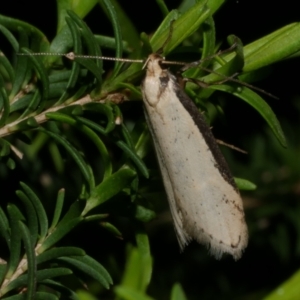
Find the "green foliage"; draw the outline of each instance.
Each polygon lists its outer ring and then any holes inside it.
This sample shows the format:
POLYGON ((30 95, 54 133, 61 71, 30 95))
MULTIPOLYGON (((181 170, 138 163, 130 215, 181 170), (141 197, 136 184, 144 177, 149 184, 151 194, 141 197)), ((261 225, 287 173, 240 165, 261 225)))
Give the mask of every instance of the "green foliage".
MULTIPOLYGON (((246 46, 235 36, 228 37, 229 44, 236 45, 228 52, 218 52, 214 22, 214 15, 226 1, 222 0, 196 1, 183 1, 179 9, 170 11, 163 0, 156 1, 164 17, 151 39, 134 26, 116 0, 103 0, 98 3, 109 18, 114 33, 113 37, 95 35, 82 19, 95 7, 96 1, 57 1, 57 33, 51 42, 39 29, 28 23, 0 15, 0 31, 12 49, 10 54, 0 53, 0 147, 1 169, 7 173, 16 168, 25 170, 20 177, 19 190, 11 189, 0 209, 0 299, 95 299, 92 293, 82 292, 86 282, 91 285, 96 282, 95 296, 104 295, 113 283, 112 277, 117 277, 116 283, 111 292, 116 299, 140 300, 155 299, 150 295, 153 266, 153 261, 149 241, 144 224, 155 217, 158 199, 151 190, 156 174, 147 162, 147 156, 151 148, 148 130, 138 116, 129 114, 133 101, 141 98, 139 87, 143 74, 142 66, 138 64, 115 63, 112 71, 106 76, 102 60, 94 58, 75 57, 72 62, 57 54, 72 52, 93 57, 102 55, 104 48, 115 49, 115 57, 122 57, 125 52, 130 58, 145 59, 150 53, 162 50, 164 54, 176 58, 181 55, 196 55, 198 62, 190 65, 182 75, 191 79, 187 86, 186 91, 199 107, 209 110, 208 98, 213 99, 217 90, 234 95, 253 107, 269 127, 280 144, 286 147, 286 140, 278 120, 268 103, 257 92, 246 85, 225 79, 238 72, 240 80, 254 80, 261 68, 287 58, 299 51, 299 24, 290 24, 246 46), (113 258, 103 260, 109 271, 95 259, 85 253, 86 249, 65 244, 69 234, 92 221, 112 236, 121 239, 126 229, 124 217, 129 224, 136 246, 127 245, 125 267, 121 272, 113 258), (50 194, 47 185, 31 188, 37 180, 35 166, 41 166, 47 174, 44 159, 54 166, 50 194), (53 190, 59 191, 53 208, 53 190), (207 84, 207 89, 200 88, 199 82, 207 84), (28 164, 22 165, 21 158, 28 164), (55 183, 56 175, 60 179, 55 183)), ((173 282, 169 299, 187 299, 181 284, 173 282)), ((280 288, 288 295, 293 295, 292 290, 298 290, 295 284, 297 274, 280 288)), ((237 178, 236 182, 241 190, 254 190, 257 186, 248 180, 237 178)), ((297 213, 289 211, 289 215, 300 238, 300 227, 297 213)), ((107 246, 104 238, 92 236, 96 249, 107 246)), ((273 216, 281 209, 266 207, 266 212, 260 211, 263 216, 273 216)), ((277 299, 276 291, 265 299, 277 299)), ((286 253, 278 248, 278 254, 285 258, 286 253)), ((256 232, 257 227, 250 225, 250 233, 256 232)), ((280 233, 284 240, 287 227, 280 233)), ((296 248, 300 256, 300 242, 296 248)))
POLYGON ((5 214, 2 210, 1 232, 7 232, 8 236, 6 241, 7 245, 10 250, 10 256, 7 263, 7 267, 3 268, 6 264, 2 264, 1 275, 1 295, 5 295, 14 292, 18 289, 27 287, 26 299, 30 299, 35 298, 37 286, 42 284, 47 286, 47 280, 49 279, 73 274, 72 268, 57 267, 58 265, 54 261, 61 265, 65 262, 72 267, 74 267, 87 274, 99 282, 107 289, 112 284, 112 280, 109 274, 102 265, 87 255, 82 249, 73 247, 56 247, 48 249, 54 245, 71 230, 83 220, 80 215, 84 206, 78 204, 80 201, 75 202, 70 208, 63 218, 59 222, 63 199, 63 191, 59 191, 54 217, 52 222, 52 226, 48 229, 48 218, 39 198, 26 184, 20 183, 23 189, 16 192, 22 201, 27 212, 27 219, 23 216, 16 206, 12 205, 8 205, 7 209, 9 218, 6 218, 5 214), (21 239, 24 244, 25 252, 21 254, 21 239))

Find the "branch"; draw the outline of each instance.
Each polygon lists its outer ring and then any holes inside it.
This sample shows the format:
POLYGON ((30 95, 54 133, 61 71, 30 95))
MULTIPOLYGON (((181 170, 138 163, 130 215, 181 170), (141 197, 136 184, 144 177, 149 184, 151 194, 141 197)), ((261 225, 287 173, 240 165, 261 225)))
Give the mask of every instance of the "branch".
MULTIPOLYGON (((93 101, 89 94, 84 97, 76 101, 66 105, 62 105, 54 107, 52 107, 38 115, 34 117, 33 117, 38 124, 41 124, 47 121, 48 119, 46 116, 46 114, 51 112, 55 112, 61 109, 74 105, 80 105, 82 106, 88 103, 94 102, 93 101)), ((16 126, 25 120, 26 120, 33 116, 29 116, 22 119, 18 120, 6 125, 0 129, 0 137, 4 137, 14 133, 19 130, 16 126)), ((100 102, 100 103, 104 100, 98 102, 100 102)))

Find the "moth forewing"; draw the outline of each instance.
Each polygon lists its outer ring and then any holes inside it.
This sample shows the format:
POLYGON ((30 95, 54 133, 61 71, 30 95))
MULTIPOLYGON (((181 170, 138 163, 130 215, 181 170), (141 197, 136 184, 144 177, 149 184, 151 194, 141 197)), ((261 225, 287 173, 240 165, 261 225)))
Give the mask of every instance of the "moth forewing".
POLYGON ((156 54, 151 54, 148 59, 146 76, 142 84, 143 99, 145 106, 145 114, 153 139, 172 215, 179 244, 182 250, 192 239, 208 246, 211 252, 216 258, 220 258, 224 252, 232 255, 234 259, 239 259, 248 242, 247 226, 245 222, 243 206, 241 198, 228 167, 210 130, 204 119, 193 102, 183 91, 179 86, 175 77, 166 69, 162 69, 161 64, 162 58, 156 54))

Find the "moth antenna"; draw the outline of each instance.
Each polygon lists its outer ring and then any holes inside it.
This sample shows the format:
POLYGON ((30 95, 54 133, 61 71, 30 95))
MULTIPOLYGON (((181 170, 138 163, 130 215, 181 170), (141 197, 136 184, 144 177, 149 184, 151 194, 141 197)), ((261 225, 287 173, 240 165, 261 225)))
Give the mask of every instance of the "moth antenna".
POLYGON ((210 85, 217 84, 221 84, 227 81, 234 82, 247 87, 253 90, 255 90, 270 97, 274 99, 279 100, 279 98, 268 92, 267 92, 264 90, 252 85, 245 82, 239 80, 235 78, 233 78, 239 74, 238 72, 237 72, 232 75, 228 77, 223 74, 217 72, 213 70, 200 66, 199 67, 199 68, 210 73, 215 74, 224 78, 223 80, 218 81, 211 84, 206 83, 200 80, 189 78, 187 80, 191 81, 197 84, 202 87, 207 87, 210 85))
POLYGON ((129 62, 140 63, 144 63, 144 60, 138 59, 117 58, 114 57, 100 56, 87 55, 75 54, 74 52, 64 53, 55 53, 39 52, 41 53, 35 52, 37 53, 17 53, 17 55, 22 56, 62 56, 67 58, 71 60, 73 60, 76 58, 83 58, 107 60, 112 61, 129 62))
MULTIPOLYGON (((238 72, 228 77, 222 74, 204 67, 198 66, 199 64, 216 56, 230 51, 236 46, 235 42, 231 47, 225 50, 219 51, 216 55, 209 56, 204 59, 189 63, 174 61, 170 61, 162 60, 161 63, 168 65, 177 65, 186 66, 180 70, 183 72, 192 67, 198 67, 205 71, 215 74, 224 78, 225 79, 213 84, 221 84, 227 81, 235 82, 250 88, 266 95, 277 100, 280 99, 270 93, 269 93, 262 89, 256 87, 252 85, 241 81, 232 77, 238 76, 238 72)), ((145 68, 149 60, 148 57, 146 61, 141 59, 135 59, 119 58, 103 56, 84 55, 78 54, 73 53, 75 52, 63 53, 39 52, 35 52, 31 53, 17 53, 17 55, 22 56, 58 56, 65 57, 73 61, 76 58, 81 58, 98 59, 112 61, 118 61, 128 63, 143 63, 143 69, 145 68)), ((209 85, 205 83, 196 79, 187 79, 203 87, 205 84, 206 88, 209 85)))
MULTIPOLYGON (((202 63, 208 60, 210 60, 225 53, 230 52, 237 46, 237 42, 234 42, 230 47, 224 50, 220 50, 216 53, 199 60, 195 61, 191 63, 187 63, 185 68, 182 68, 181 71, 183 72, 187 70, 192 67, 196 67, 202 63)), ((211 72, 210 69, 209 71, 211 72)))
POLYGON ((61 53, 45 52, 33 52, 29 53, 15 53, 19 56, 66 56, 66 54, 65 53, 61 53))

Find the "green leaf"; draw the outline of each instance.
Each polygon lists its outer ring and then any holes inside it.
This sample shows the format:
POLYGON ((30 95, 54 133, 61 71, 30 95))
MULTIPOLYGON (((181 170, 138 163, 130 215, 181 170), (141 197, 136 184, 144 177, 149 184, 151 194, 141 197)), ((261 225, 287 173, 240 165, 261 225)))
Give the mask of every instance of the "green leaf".
POLYGON ((252 43, 244 47, 245 59, 245 64, 243 72, 249 72, 257 69, 274 63, 288 57, 293 54, 300 50, 300 23, 292 23, 252 43))
POLYGON ((300 281, 300 270, 296 271, 291 277, 278 287, 271 293, 266 297, 262 299, 264 300, 294 300, 298 299, 300 292, 299 279, 300 281))
POLYGON ((31 237, 32 243, 35 244, 37 240, 39 226, 36 211, 32 203, 29 199, 24 193, 23 191, 16 190, 16 194, 23 203, 26 209, 27 223, 31 237))
MULTIPOLYGON (((68 101, 71 101, 71 97, 73 97, 73 99, 77 99, 77 95, 73 89, 77 82, 78 82, 80 74, 80 68, 79 64, 75 63, 72 66, 70 74, 68 78, 68 82, 62 82, 51 84, 50 85, 50 90, 49 99, 52 99, 59 98, 59 100, 57 100, 55 105, 59 105, 63 103, 68 99, 68 101), (70 94, 72 90, 73 94, 70 94)), ((81 89, 78 90, 81 91, 81 89)))
POLYGON ((37 256, 36 263, 39 264, 44 263, 44 262, 59 258, 60 257, 65 256, 69 257, 70 256, 81 256, 85 255, 85 251, 80 248, 74 247, 61 247, 57 248, 53 248, 42 253, 37 256))
POLYGON ((68 13, 68 11, 72 10, 75 13, 81 18, 84 18, 93 8, 97 3, 97 0, 74 1, 70 0, 67 1, 63 0, 57 0, 58 21, 57 30, 58 34, 61 31, 66 24, 65 19, 68 13))
MULTIPOLYGON (((106 36, 94 34, 95 39, 96 37, 97 43, 101 48, 104 48, 114 50, 116 45, 115 38, 113 37, 106 36)), ((123 43, 123 52, 126 53, 131 53, 132 51, 133 50, 129 47, 128 42, 123 40, 122 45, 123 43)))
POLYGON ((55 170, 56 170, 58 174, 60 174, 64 173, 65 167, 64 160, 62 156, 56 143, 54 142, 50 142, 49 145, 49 152, 53 162, 55 170))
MULTIPOLYGON (((88 50, 88 55, 95 56, 102 56, 102 54, 100 48, 97 43, 97 41, 94 36, 90 29, 87 26, 76 14, 71 11, 68 11, 68 14, 77 25, 79 27, 81 35, 84 40, 88 50)), ((93 59, 86 60, 85 58, 85 62, 81 61, 86 65, 84 65, 87 69, 91 71, 98 80, 98 88, 100 88, 102 83, 103 63, 103 61, 98 59, 92 60, 93 59), (85 64, 88 61, 88 65, 85 64)))
MULTIPOLYGON (((75 116, 82 115, 83 113, 83 107, 80 105, 74 104, 76 105, 67 105, 63 108, 58 111, 54 112, 50 112, 49 115, 54 114, 54 117, 57 114, 62 116, 66 115, 72 118, 77 117, 75 116)), ((59 121, 63 121, 63 117, 62 119, 59 119, 59 121)))
POLYGON ((104 135, 106 135, 106 129, 97 123, 86 118, 82 117, 76 117, 75 119, 79 121, 81 123, 87 126, 100 133, 104 135))
MULTIPOLYGON (((61 298, 57 296, 48 292, 37 292, 34 299, 37 300, 58 300, 61 298)), ((31 297, 30 299, 32 299, 31 297)))
POLYGON ((41 61, 40 57, 32 55, 30 55, 33 52, 23 47, 21 50, 22 54, 23 53, 29 54, 25 57, 29 60, 30 60, 34 67, 39 77, 41 83, 42 89, 42 97, 41 101, 39 105, 38 113, 42 111, 44 108, 45 101, 48 99, 49 93, 49 81, 48 77, 47 72, 42 61, 41 61))
MULTIPOLYGON (((112 131, 115 127, 115 118, 113 113, 112 106, 108 104, 94 103, 89 103, 86 105, 84 105, 83 109, 86 110, 95 112, 100 113, 106 116, 107 120, 107 125, 105 129, 105 132, 106 134, 112 131)), ((87 124, 90 127, 96 130, 98 130, 97 129, 87 124)), ((78 117, 79 120, 83 119, 80 117, 78 117)), ((102 133, 101 129, 99 132, 102 133)))
POLYGON ((12 133, 18 131, 23 131, 30 130, 39 126, 35 118, 33 117, 28 117, 30 118, 25 118, 25 119, 17 123, 16 124, 9 127, 9 132, 12 133))
POLYGON ((83 209, 85 206, 85 201, 81 200, 76 200, 70 207, 67 212, 61 220, 58 225, 59 226, 63 226, 71 220, 81 216, 83 209))
POLYGON ((174 300, 187 300, 187 298, 180 283, 175 283, 172 288, 171 294, 171 298, 169 299, 174 300))
MULTIPOLYGON (((112 224, 108 222, 101 222, 100 225, 115 236, 115 237, 120 238, 122 238, 122 233, 112 224)), ((90 217, 89 219, 91 219, 90 217)))
POLYGON ((43 206, 40 200, 37 196, 25 183, 21 182, 19 183, 29 198, 35 209, 37 217, 38 217, 40 229, 40 239, 38 240, 42 241, 45 237, 47 233, 48 229, 48 220, 47 215, 43 206))
POLYGON ((26 286, 27 287, 26 296, 26 300, 30 300, 35 298, 36 288, 36 270, 37 272, 36 265, 36 261, 34 245, 32 242, 30 232, 26 225, 19 221, 18 223, 21 233, 24 244, 27 262, 27 278, 28 278, 26 286))
MULTIPOLYGON (((54 53, 67 53, 73 46, 73 38, 70 30, 68 26, 64 26, 60 32, 54 38, 51 43, 49 52, 54 53)), ((54 56, 48 56, 46 57, 48 65, 51 65, 55 63, 59 60, 60 60, 60 57, 56 55, 52 55, 54 56)))
POLYGON ((150 283, 152 274, 152 260, 150 248, 149 239, 144 229, 143 230, 143 226, 139 226, 139 227, 136 233, 136 240, 139 254, 140 266, 141 266, 139 272, 137 271, 139 273, 138 280, 139 281, 138 285, 138 289, 142 291, 146 291, 147 288, 150 283))
POLYGON ((10 157, 9 157, 6 162, 7 167, 11 170, 14 170, 16 166, 16 164, 14 160, 10 157))
MULTIPOLYGON (((141 41, 143 45, 142 48, 142 54, 145 56, 149 54, 153 53, 153 51, 152 47, 150 43, 149 37, 146 33, 142 32, 140 36, 141 41)), ((133 64, 127 69, 130 69, 135 65, 137 64, 133 64)))
POLYGON ((235 176, 234 180, 237 186, 240 190, 254 190, 258 187, 255 184, 245 179, 237 178, 235 176))
POLYGON ((246 102, 252 106, 265 120, 269 125, 275 135, 282 146, 286 147, 286 140, 283 132, 279 122, 274 113, 270 107, 259 95, 248 88, 234 83, 229 83, 225 85, 213 85, 209 87, 211 89, 224 91, 232 94, 238 97, 246 102))
POLYGON ((150 135, 149 130, 146 126, 141 135, 140 135, 135 147, 137 155, 141 158, 144 158, 147 154, 151 148, 151 146, 152 140, 150 135))
POLYGON ((97 80, 98 82, 98 88, 102 83, 102 74, 103 73, 99 72, 99 69, 95 61, 97 61, 95 58, 94 62, 91 58, 87 59, 88 58, 75 57, 74 60, 76 62, 83 66, 92 73, 97 80))
MULTIPOLYGON (((69 79, 72 75, 72 70, 61 70, 60 72, 56 72, 52 74, 49 75, 49 78, 50 86, 55 86, 55 84, 64 84, 63 87, 67 86, 67 83, 69 79)), ((80 76, 85 76, 87 72, 85 71, 87 70, 82 70, 80 74, 82 75, 80 76)))
POLYGON ((155 218, 156 217, 156 213, 152 210, 141 205, 136 205, 135 218, 140 221, 143 222, 148 222, 155 218))
POLYGON ((100 184, 94 188, 94 189, 91 193, 91 197, 87 201, 86 206, 82 214, 84 216, 92 209, 108 200, 117 194, 130 184, 133 179, 136 175, 136 173, 133 169, 125 168, 116 172, 106 179, 100 184))
POLYGON ((10 203, 7 207, 8 214, 9 216, 10 230, 10 247, 9 245, 10 252, 10 256, 8 264, 8 269, 7 273, 6 278, 10 278, 12 276, 16 269, 20 260, 21 248, 21 233, 19 227, 19 221, 24 219, 20 211, 15 205, 11 204, 10 203))
MULTIPOLYGON (((28 57, 24 56, 17 56, 16 60, 15 73, 15 77, 12 88, 10 94, 10 100, 11 100, 15 97, 22 87, 23 86, 27 83, 26 81, 26 77, 28 73, 29 67, 29 61, 28 57)), ((27 36, 22 32, 24 31, 20 31, 20 36, 21 38, 19 47, 24 46, 22 47, 27 46, 28 48, 28 41, 27 36)))
MULTIPOLYGON (((225 3, 227 1, 225 0, 208 0, 207 2, 206 0, 206 5, 210 8, 211 14, 212 16, 221 6, 221 5, 225 3)), ((195 5, 195 2, 198 2, 202 0, 195 0, 197 1, 191 0, 183 0, 179 8, 180 13, 181 12, 185 12, 189 9, 194 5, 195 5)))
POLYGON ((116 142, 116 145, 121 149, 122 149, 125 154, 133 161, 144 177, 149 178, 149 174, 148 169, 140 157, 136 154, 135 150, 131 148, 126 144, 122 141, 120 140, 116 142))
MULTIPOLYGON (((40 30, 28 23, 15 19, 1 15, 0 16, 0 23, 8 29, 9 29, 15 32, 20 32, 21 29, 28 36, 30 36, 31 40, 32 48, 34 52, 48 52, 49 44, 47 38, 40 30)), ((6 37, 9 41, 13 47, 14 51, 17 52, 18 50, 17 42, 13 40, 12 36, 8 37, 8 35, 7 34, 6 37)))
POLYGON ((6 300, 26 300, 26 294, 17 294, 19 295, 14 295, 9 297, 3 298, 6 300))
POLYGON ((157 40, 159 40, 161 35, 162 35, 167 31, 171 32, 170 31, 170 27, 173 21, 177 20, 180 15, 178 11, 179 10, 172 10, 166 15, 164 19, 154 33, 151 38, 152 43, 153 43, 157 40))
POLYGON ((97 221, 105 219, 110 215, 108 214, 93 214, 95 215, 91 215, 84 218, 85 223, 86 222, 97 221))
POLYGON ((76 226, 79 224, 82 219, 82 217, 78 217, 73 219, 68 222, 64 222, 63 227, 62 225, 58 225, 58 226, 55 230, 51 235, 47 237, 41 246, 38 250, 38 253, 42 253, 43 252, 54 245, 55 244, 68 233, 76 226))
MULTIPOLYGON (((134 148, 134 144, 130 133, 125 124, 123 122, 121 125, 121 132, 124 139, 126 143, 130 148, 134 148)), ((120 113, 118 112, 119 115, 122 120, 123 118, 122 114, 121 116, 121 111, 120 113)))
POLYGON ((4 126, 6 124, 8 116, 9 116, 10 110, 10 106, 8 97, 6 92, 4 88, 4 85, 1 84, 2 78, 0 81, 0 94, 1 112, 2 112, 0 120, 0 127, 4 126))
MULTIPOLYGON (((71 10, 70 9, 67 13, 74 22, 78 27, 80 30, 82 37, 86 43, 86 45, 88 49, 88 53, 92 54, 90 55, 101 56, 101 52, 99 48, 98 46, 97 48, 97 43, 92 32, 91 31, 84 21, 75 13, 71 10)), ((101 67, 101 62, 99 62, 98 66, 101 67)))
POLYGON ((49 229, 49 233, 50 231, 51 233, 56 226, 59 221, 61 214, 64 202, 65 190, 66 189, 60 189, 58 193, 54 214, 53 218, 52 223, 49 229))
MULTIPOLYGON (((36 282, 38 283, 43 280, 52 278, 57 277, 64 276, 72 274, 71 270, 67 268, 50 268, 52 269, 39 270, 37 271, 36 278, 36 282)), ((26 287, 26 286, 28 279, 28 274, 24 274, 12 281, 9 285, 4 288, 3 287, 2 293, 3 295, 12 290, 17 288, 26 287)))
POLYGON ((10 245, 10 239, 9 232, 10 228, 9 227, 9 223, 8 219, 5 214, 2 208, 0 206, 0 234, 5 240, 8 246, 10 245))
POLYGON ((11 102, 10 109, 10 113, 14 112, 15 111, 23 109, 27 107, 31 101, 32 97, 32 93, 26 95, 18 100, 12 103, 11 102))
POLYGON ((94 131, 88 127, 76 121, 76 119, 64 114, 56 112, 52 112, 54 113, 50 113, 46 114, 47 118, 57 121, 66 123, 74 126, 81 131, 88 137, 90 138, 97 147, 102 157, 102 159, 104 167, 104 178, 105 178, 111 175, 112 171, 111 159, 110 159, 108 151, 105 145, 102 141, 94 131))
POLYGON ((107 289, 109 289, 109 286, 113 283, 111 277, 104 267, 98 262, 92 258, 86 255, 85 256, 71 257, 63 257, 58 259, 65 262, 66 262, 71 265, 90 276, 96 280, 100 283, 107 289))
MULTIPOLYGON (((74 87, 78 80, 80 73, 80 65, 77 63, 73 63, 72 66, 71 73, 68 79, 68 82, 64 91, 60 96, 58 102, 57 100, 56 105, 62 104, 70 96, 70 92, 74 87)), ((74 49, 72 50, 76 53, 80 53, 82 52, 82 48, 80 35, 79 30, 73 20, 66 16, 66 21, 69 29, 69 33, 72 38, 72 45, 74 49)))
MULTIPOLYGON (((0 23, 3 25, 7 28, 17 32, 22 28, 22 29, 27 35, 31 37, 31 42, 33 50, 39 52, 47 52, 47 51, 49 47, 49 43, 47 37, 38 29, 30 24, 27 23, 19 20, 8 17, 7 17, 0 15, 0 23)), ((14 48, 15 52, 19 50, 14 48)))
MULTIPOLYGON (((123 50, 122 45, 123 47, 122 41, 121 26, 120 26, 118 17, 114 7, 110 0, 102 0, 100 1, 99 1, 101 6, 102 6, 109 17, 113 27, 114 32, 114 36, 116 40, 116 53, 115 57, 122 57, 123 50)), ((114 71, 112 77, 116 77, 119 72, 121 67, 121 63, 117 61, 115 63, 114 71)))
POLYGON ((80 289, 76 291, 79 300, 97 300, 99 299, 95 297, 92 293, 92 292, 81 289, 80 289))
POLYGON ((74 160, 77 164, 82 174, 85 179, 90 185, 91 187, 90 176, 90 171, 86 163, 77 149, 70 144, 66 139, 62 137, 58 134, 42 128, 39 128, 39 130, 45 133, 51 137, 57 142, 62 145, 74 160))
POLYGON ((70 297, 66 299, 75 300, 80 300, 80 299, 75 292, 71 289, 67 287, 60 283, 50 279, 47 279, 40 282, 45 285, 51 287, 49 288, 54 289, 62 293, 64 296, 68 297, 70 297))
POLYGON ((225 0, 208 0, 207 2, 207 6, 208 6, 211 12, 211 16, 212 15, 227 1, 225 0))
POLYGON ((40 90, 36 90, 32 96, 31 94, 31 99, 28 104, 28 105, 22 114, 19 118, 20 119, 22 119, 27 116, 33 113, 37 108, 41 100, 40 90))
POLYGON ((146 295, 145 294, 128 287, 122 286, 116 286, 114 290, 117 295, 123 299, 128 300, 153 300, 155 299, 151 297, 146 295))
POLYGON ((169 53, 184 40, 197 30, 205 20, 209 17, 210 13, 209 9, 206 5, 205 1, 200 1, 191 8, 186 12, 180 16, 177 20, 172 23, 172 35, 170 36, 170 29, 166 27, 164 31, 158 36, 154 34, 155 38, 150 41, 154 52, 157 52, 164 45, 167 40, 168 42, 164 50, 164 55, 169 53), (170 40, 167 39, 169 36, 170 40))
POLYGON ((26 294, 19 294, 17 295, 16 295, 4 298, 4 300, 25 300, 26 298, 26 294))
MULTIPOLYGON (((18 41, 16 39, 12 33, 5 27, 0 24, 0 28, 1 33, 5 36, 7 40, 11 45, 14 51, 17 52, 19 47, 18 41)), ((4 17, 5 20, 7 18, 3 16, 1 15, 0 16, 0 23, 2 23, 3 17, 4 17)))
MULTIPOLYGON (((0 61, 0 65, 1 67, 0 72, 2 73, 3 79, 7 79, 7 81, 12 82, 14 81, 15 75, 14 70, 10 62, 4 54, 4 53, 1 52, 0 61)), ((0 31, 1 29, 1 24, 0 26, 0 31)))
POLYGON ((34 117, 31 117, 25 120, 24 121, 28 127, 35 128, 39 126, 39 125, 37 121, 34 117))
MULTIPOLYGON (((214 55, 216 47, 215 42, 215 29, 214 22, 212 17, 208 17, 203 24, 203 47, 202 51, 201 60, 200 59, 199 64, 200 65, 195 68, 191 68, 187 70, 183 73, 183 76, 189 78, 201 78, 202 75, 206 73, 204 69, 211 63, 211 59, 209 59, 210 57, 214 55)), ((205 78, 202 80, 206 82, 205 78)))
MULTIPOLYGON (((110 1, 115 9, 118 20, 118 21, 120 25, 121 34, 123 39, 129 45, 126 47, 133 49, 134 52, 132 56, 141 50, 141 45, 139 35, 139 33, 135 27, 130 19, 121 7, 117 0, 110 0, 110 1)), ((116 40, 114 44, 114 50, 116 47, 116 40)), ((122 43, 123 45, 122 49, 124 52, 124 43, 122 43)))
POLYGON ((157 3, 160 9, 164 16, 167 16, 169 12, 167 7, 164 1, 165 0, 156 0, 157 3))
MULTIPOLYGON (((49 99, 55 99, 56 101, 57 97, 59 100, 57 101, 55 105, 59 105, 61 103, 59 102, 64 102, 69 95, 67 88, 68 86, 68 82, 71 82, 69 81, 73 82, 73 72, 72 74, 73 68, 73 67, 77 66, 79 68, 78 64, 72 64, 72 70, 71 72, 70 70, 70 76, 67 78, 69 79, 67 83, 66 81, 56 82, 54 83, 50 82, 49 91, 49 99), (63 101, 61 100, 60 99, 63 99, 63 101)), ((77 78, 75 78, 74 81, 77 82, 77 78)), ((68 102, 70 101, 71 102, 70 98, 68 102)))
MULTIPOLYGON (((233 35, 229 35, 228 39, 231 46, 235 45, 233 51, 235 54, 230 60, 226 60, 219 56, 214 57, 218 62, 218 64, 215 63, 213 69, 210 74, 206 76, 201 78, 201 82, 202 81, 206 83, 210 83, 227 80, 229 75, 230 76, 237 73, 243 68, 244 64, 244 59, 243 46, 241 40, 233 35)), ((183 74, 188 77, 193 77, 189 69, 188 71, 183 74)), ((202 66, 200 66, 195 69, 197 70, 201 70, 202 66)), ((196 71, 193 75, 197 75, 196 71)), ((197 72, 201 74, 200 71, 197 72)))
POLYGON ((76 53, 82 53, 82 43, 80 35, 79 29, 73 20, 68 16, 67 15, 65 19, 68 26, 71 34, 72 36, 74 51, 76 53))
POLYGON ((4 157, 10 154, 10 148, 11 146, 9 142, 4 139, 0 139, 0 148, 1 146, 0 150, 1 148, 0 153, 0 157, 4 157))
POLYGON ((1 285, 5 277, 7 269, 7 264, 2 258, 0 261, 0 285, 1 285))
POLYGON ((122 287, 131 289, 137 291, 141 293, 145 293, 147 287, 150 281, 152 272, 152 259, 148 247, 149 245, 143 241, 139 235, 136 235, 138 246, 139 248, 132 247, 129 249, 126 261, 125 271, 120 285, 122 287))

